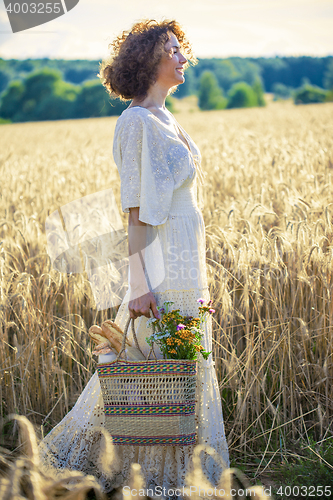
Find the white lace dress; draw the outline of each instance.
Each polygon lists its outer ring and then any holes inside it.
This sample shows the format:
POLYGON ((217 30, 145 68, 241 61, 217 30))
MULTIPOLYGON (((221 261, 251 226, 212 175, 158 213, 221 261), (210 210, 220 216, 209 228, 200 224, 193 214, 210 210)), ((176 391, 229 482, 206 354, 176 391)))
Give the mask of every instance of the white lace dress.
MULTIPOLYGON (((130 207, 140 207, 139 219, 147 224, 146 273, 158 306, 167 301, 174 301, 172 308, 180 309, 181 314, 198 316, 198 298, 209 300, 205 259, 205 231, 203 219, 196 201, 196 166, 200 161, 200 152, 185 130, 181 129, 190 148, 180 139, 174 128, 166 125, 147 109, 140 107, 133 107, 125 110, 117 121, 114 138, 114 157, 121 177, 121 201, 123 211, 128 212, 130 207)), ((128 485, 131 462, 140 463, 148 488, 160 487, 170 489, 184 486, 186 471, 190 467, 194 446, 115 446, 116 458, 114 471, 107 475, 98 468, 98 456, 101 439, 100 433, 93 431, 94 426, 104 426, 103 404, 97 373, 95 373, 70 412, 41 442, 40 451, 43 467, 50 466, 83 471, 96 476, 107 493, 116 487, 128 485)), ((198 367, 196 413, 198 444, 205 444, 214 448, 223 459, 225 466, 229 466, 228 450, 225 436, 220 395, 214 366, 211 357, 206 361, 200 356, 198 367)), ((213 485, 217 485, 222 469, 218 462, 204 452, 201 457, 203 471, 213 485)), ((146 327, 147 318, 139 317, 135 323, 138 339, 146 354, 149 348, 144 339, 153 332, 146 327)), ((120 307, 115 322, 124 329, 128 316, 128 291, 120 307)), ((212 331, 210 320, 206 326, 203 344, 205 350, 212 351, 212 331)))

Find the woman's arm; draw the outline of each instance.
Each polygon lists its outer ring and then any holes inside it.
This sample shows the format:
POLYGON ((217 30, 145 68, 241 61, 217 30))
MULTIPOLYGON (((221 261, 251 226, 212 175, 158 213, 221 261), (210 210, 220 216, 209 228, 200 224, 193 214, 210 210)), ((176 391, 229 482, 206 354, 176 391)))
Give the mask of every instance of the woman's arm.
POLYGON ((146 224, 139 220, 139 207, 130 208, 128 227, 129 258, 130 276, 130 284, 131 292, 129 304, 130 317, 134 319, 142 315, 150 318, 150 309, 158 320, 160 316, 156 307, 156 302, 154 297, 148 286, 144 270, 144 254, 146 243, 146 224))

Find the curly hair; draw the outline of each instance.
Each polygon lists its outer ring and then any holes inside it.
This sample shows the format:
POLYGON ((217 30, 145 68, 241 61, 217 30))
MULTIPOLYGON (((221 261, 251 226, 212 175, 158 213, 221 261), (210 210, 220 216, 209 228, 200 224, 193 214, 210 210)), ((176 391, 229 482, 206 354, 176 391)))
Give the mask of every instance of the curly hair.
POLYGON ((100 64, 99 78, 111 96, 118 97, 124 101, 135 98, 141 100, 146 97, 149 87, 156 81, 159 63, 166 52, 164 46, 169 39, 169 33, 173 33, 177 38, 187 62, 184 67, 188 67, 190 62, 195 65, 197 61, 193 54, 191 46, 180 24, 174 20, 158 22, 154 20, 145 20, 135 24, 130 31, 125 31, 107 46, 112 49, 110 57, 100 64))

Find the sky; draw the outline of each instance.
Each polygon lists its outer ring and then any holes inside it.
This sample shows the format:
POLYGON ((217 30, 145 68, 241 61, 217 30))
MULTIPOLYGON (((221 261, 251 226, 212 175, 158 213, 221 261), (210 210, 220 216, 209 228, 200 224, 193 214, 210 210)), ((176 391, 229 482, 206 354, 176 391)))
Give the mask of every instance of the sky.
MULTIPOLYGON (((39 58, 43 57, 69 59, 100 59, 107 56, 109 43, 121 32, 129 29, 137 21, 144 18, 161 19, 177 19, 185 28, 197 57, 227 57, 232 56, 251 57, 283 55, 290 56, 306 55, 323 56, 333 54, 333 0, 153 0, 82 0, 71 10, 62 16, 42 25, 17 33, 12 33, 5 6, 4 0, 0 0, 0 58, 39 58)), ((33 0, 25 0, 29 3, 33 0)))

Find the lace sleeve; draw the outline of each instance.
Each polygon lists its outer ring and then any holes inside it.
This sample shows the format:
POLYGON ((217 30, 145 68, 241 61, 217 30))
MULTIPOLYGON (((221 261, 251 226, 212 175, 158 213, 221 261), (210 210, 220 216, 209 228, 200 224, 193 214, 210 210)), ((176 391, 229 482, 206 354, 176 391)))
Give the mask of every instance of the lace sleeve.
POLYGON ((142 138, 143 134, 143 123, 139 120, 133 120, 123 124, 118 134, 116 130, 114 141, 114 156, 120 176, 121 182, 121 200, 122 210, 128 214, 129 208, 140 207, 141 175, 142 138))
POLYGON ((149 116, 143 116, 133 108, 118 120, 115 133, 113 153, 120 176, 121 182, 121 202, 123 212, 129 212, 130 207, 139 207, 139 220, 154 226, 162 224, 167 220, 173 194, 174 182, 168 163, 165 144, 162 137, 149 116))

